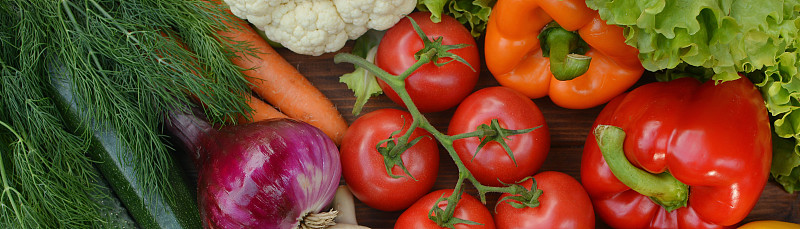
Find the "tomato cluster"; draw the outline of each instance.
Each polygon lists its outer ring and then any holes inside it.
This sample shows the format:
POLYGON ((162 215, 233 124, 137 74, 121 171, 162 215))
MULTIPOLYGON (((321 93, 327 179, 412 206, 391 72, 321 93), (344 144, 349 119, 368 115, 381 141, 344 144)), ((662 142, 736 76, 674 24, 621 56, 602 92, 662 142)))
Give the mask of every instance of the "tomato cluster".
MULTIPOLYGON (((457 228, 516 228, 537 225, 541 227, 590 228, 594 226, 594 213, 588 196, 578 181, 568 175, 558 172, 537 172, 542 165, 550 148, 550 134, 542 113, 534 102, 517 91, 504 87, 491 87, 472 92, 479 76, 480 60, 475 42, 466 28, 453 18, 443 15, 442 22, 433 24, 428 13, 417 12, 408 15, 431 40, 441 39, 442 45, 469 44, 449 51, 463 58, 463 62, 446 57, 424 65, 405 78, 405 89, 419 112, 437 112, 457 107, 450 121, 447 136, 467 136, 450 142, 455 153, 473 178, 484 185, 499 187, 515 184, 528 190, 541 190, 534 200, 540 207, 524 206, 518 209, 521 203, 510 194, 503 194, 492 212, 475 197, 462 192, 452 213, 454 218, 462 221, 452 224, 457 228), (482 135, 469 135, 478 132, 482 135)), ((429 218, 433 208, 447 209, 448 203, 445 199, 453 194, 454 189, 431 191, 438 173, 440 152, 434 136, 423 128, 416 126, 409 136, 401 136, 409 130, 414 120, 412 113, 395 109, 381 109, 362 115, 350 126, 341 144, 343 176, 356 198, 370 207, 385 211, 404 211, 397 220, 394 228, 442 228, 429 218), (392 149, 414 143, 399 155, 392 155, 392 149)), ((423 48, 423 40, 419 36, 407 17, 387 31, 378 48, 375 64, 392 75, 400 75, 417 62, 419 50, 423 48)), ((379 80, 380 86, 390 99, 399 105, 405 106, 401 97, 385 82, 379 80)))

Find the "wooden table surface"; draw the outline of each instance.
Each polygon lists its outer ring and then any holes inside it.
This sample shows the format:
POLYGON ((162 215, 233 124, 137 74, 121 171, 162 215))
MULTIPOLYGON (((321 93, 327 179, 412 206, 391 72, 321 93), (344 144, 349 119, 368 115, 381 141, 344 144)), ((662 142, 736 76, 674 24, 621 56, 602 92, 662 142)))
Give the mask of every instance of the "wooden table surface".
MULTIPOLYGON (((603 106, 582 110, 573 110, 557 107, 547 97, 533 100, 543 113, 551 134, 551 149, 540 171, 559 171, 570 175, 580 181, 580 164, 583 145, 594 120, 601 110, 603 106)), ((330 99, 350 124, 356 119, 351 113, 355 98, 346 85, 338 81, 339 76, 354 71, 351 64, 334 64, 333 53, 320 56, 311 56, 299 55, 285 49, 277 50, 330 99)), ((758 220, 776 220, 800 223, 800 200, 797 193, 791 194, 785 192, 775 181, 769 180, 758 202, 750 214, 743 222, 758 220)), ((403 212, 384 212, 370 208, 356 200, 357 219, 359 224, 373 228, 392 228, 396 218, 403 212)), ((432 190, 454 188, 458 172, 451 159, 440 146, 441 163, 437 180, 432 190)), ((445 132, 449 119, 456 108, 441 112, 426 114, 426 116, 438 130, 445 132)), ((370 99, 363 109, 362 114, 382 108, 400 108, 384 95, 370 99)), ((475 90, 499 84, 482 64, 481 75, 475 90)), ((489 209, 493 209, 499 194, 488 194, 487 199, 489 209)), ((653 81, 652 76, 646 75, 633 87, 653 81)), ((340 52, 350 52, 352 45, 351 40, 340 52)), ((597 228, 608 228, 598 217, 597 228)), ((474 197, 476 192, 470 185, 464 186, 474 197)))

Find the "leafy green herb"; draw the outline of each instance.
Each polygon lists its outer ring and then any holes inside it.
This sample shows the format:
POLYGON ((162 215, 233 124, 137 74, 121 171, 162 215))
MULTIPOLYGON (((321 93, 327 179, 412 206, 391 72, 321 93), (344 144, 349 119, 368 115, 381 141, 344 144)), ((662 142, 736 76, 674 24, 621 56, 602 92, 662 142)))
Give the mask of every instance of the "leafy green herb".
POLYGON ((37 76, 42 74, 41 68, 44 64, 41 42, 46 35, 44 30, 38 30, 40 15, 24 13, 16 6, 3 3, 0 7, 0 39, 0 106, 0 166, 1 187, 0 198, 0 228, 81 228, 95 221, 101 220, 101 209, 95 202, 92 193, 97 193, 98 187, 91 182, 99 177, 84 152, 88 143, 77 136, 67 132, 61 123, 53 102, 46 95, 43 79, 37 76))
POLYGON ((471 33, 473 37, 480 37, 483 32, 486 28, 489 17, 493 6, 496 2, 496 0, 419 0, 418 2, 417 9, 421 11, 428 11, 432 13, 431 18, 432 22, 440 22, 442 13, 452 16, 462 24, 467 25, 470 29, 471 33))
MULTIPOLYGON (((782 138, 792 141, 795 147, 774 147, 773 154, 788 158, 793 153, 795 158, 800 156, 800 114, 795 110, 800 109, 800 58, 798 51, 800 32, 800 0, 774 1, 748 0, 725 1, 713 0, 680 0, 676 1, 654 0, 645 1, 629 0, 586 0, 588 6, 599 11, 600 16, 610 24, 620 25, 625 28, 626 43, 639 49, 639 57, 646 69, 653 71, 691 66, 712 69, 714 74, 699 72, 704 77, 719 81, 740 79, 739 73, 746 74, 761 91, 769 111, 775 120, 773 126, 778 141, 782 138)), ((789 191, 796 190, 800 179, 800 160, 792 160, 773 164, 772 175, 789 191)))
POLYGON ((52 100, 51 73, 71 75, 70 87, 75 91, 73 95, 79 109, 88 111, 82 119, 86 123, 101 122, 120 133, 120 146, 131 150, 132 158, 118 158, 136 163, 135 180, 151 194, 172 192, 164 165, 170 160, 169 147, 160 127, 168 110, 183 109, 190 103, 187 93, 195 94, 205 106, 208 116, 219 123, 250 110, 242 95, 250 89, 237 66, 228 60, 235 52, 252 53, 246 44, 236 43, 217 35, 217 31, 227 29, 226 24, 232 18, 212 3, 196 0, 76 0, 44 1, 11 0, 0 3, 0 122, 0 174, 2 178, 0 197, 0 228, 88 228, 106 224, 106 215, 98 199, 108 198, 108 194, 103 194, 95 181, 100 178, 87 154, 91 134, 66 127, 52 100))

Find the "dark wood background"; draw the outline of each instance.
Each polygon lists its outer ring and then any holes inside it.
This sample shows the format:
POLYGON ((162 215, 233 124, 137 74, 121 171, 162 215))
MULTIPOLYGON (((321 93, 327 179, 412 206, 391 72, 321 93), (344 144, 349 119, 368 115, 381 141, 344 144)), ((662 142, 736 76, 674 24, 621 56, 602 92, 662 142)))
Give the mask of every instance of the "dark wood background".
MULTIPOLYGON (((547 97, 533 100, 543 113, 551 134, 551 149, 540 171, 559 171, 570 175, 580 181, 580 162, 584 142, 595 118, 603 107, 581 110, 573 110, 557 107, 547 97)), ((354 71, 351 64, 334 64, 333 59, 334 53, 317 56, 299 55, 285 49, 277 50, 330 99, 350 124, 356 119, 351 113, 355 98, 346 85, 338 81, 339 76, 354 71)), ((770 180, 757 204, 750 214, 743 222, 758 220, 776 220, 800 223, 800 200, 797 193, 791 194, 786 192, 775 182, 770 180)), ((357 219, 359 224, 373 228, 392 228, 396 218, 403 212, 384 212, 370 208, 356 200, 357 219)), ((433 189, 454 188, 458 172, 455 165, 442 148, 440 152, 441 162, 437 181, 433 189)), ((384 95, 371 98, 364 108, 362 114, 382 108, 400 108, 384 95)), ((442 112, 426 114, 427 118, 442 132, 446 132, 448 122, 455 108, 442 112)), ((484 65, 485 61, 481 67, 481 75, 476 90, 486 87, 499 85, 484 65)), ((487 208, 492 209, 499 195, 491 194, 487 196, 487 208)), ((654 81, 652 75, 647 73, 635 86, 654 81)), ((349 52, 353 46, 351 41, 339 52, 349 52)), ((598 217, 597 222, 598 229, 607 227, 598 217)), ((467 191, 475 197, 475 192, 468 184, 467 191)))

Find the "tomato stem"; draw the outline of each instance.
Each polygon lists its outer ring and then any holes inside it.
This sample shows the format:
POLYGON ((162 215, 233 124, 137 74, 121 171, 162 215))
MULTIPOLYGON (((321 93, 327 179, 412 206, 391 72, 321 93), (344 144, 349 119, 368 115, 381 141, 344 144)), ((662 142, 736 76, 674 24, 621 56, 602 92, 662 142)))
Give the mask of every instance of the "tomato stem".
POLYGON ((473 160, 484 146, 490 142, 494 141, 500 144, 513 162, 516 167, 517 165, 513 152, 510 149, 506 142, 509 136, 527 133, 539 128, 542 127, 541 125, 533 128, 517 130, 510 130, 502 127, 497 119, 492 119, 490 125, 482 124, 477 127, 475 131, 467 133, 451 136, 451 138, 458 139, 473 137, 479 137, 480 143, 474 153, 472 159, 473 160))
POLYGON ((455 209, 459 200, 460 200, 462 194, 461 187, 462 187, 464 178, 470 175, 460 171, 458 180, 455 188, 449 197, 445 198, 441 196, 434 204, 428 215, 429 219, 437 223, 438 226, 442 227, 451 228, 455 228, 455 224, 483 225, 483 224, 468 220, 456 218, 454 215, 455 209), (447 205, 443 211, 439 206, 440 201, 447 201, 447 205))
POLYGON ((532 208, 540 206, 539 197, 542 195, 543 191, 537 188, 537 184, 535 178, 529 177, 518 182, 521 183, 528 179, 532 179, 532 184, 530 189, 526 189, 524 186, 517 184, 510 185, 516 190, 512 194, 501 199, 497 202, 502 202, 508 200, 514 200, 518 202, 508 201, 507 203, 516 208, 521 208, 530 207, 532 208))
POLYGON ((539 36, 543 57, 550 57, 550 70, 556 79, 564 81, 573 79, 586 73, 590 65, 591 57, 583 55, 588 49, 588 45, 582 40, 578 34, 560 27, 557 23, 553 22, 547 26, 543 32, 539 36))
POLYGON ((431 56, 430 55, 432 63, 440 67, 453 61, 458 61, 468 66, 472 71, 476 71, 468 62, 461 57, 448 51, 450 50, 463 48, 470 46, 466 44, 446 45, 443 44, 443 38, 441 37, 435 38, 432 42, 425 34, 413 18, 407 16, 414 29, 417 34, 422 40, 424 45, 422 49, 415 53, 415 58, 419 59, 420 56, 432 51, 436 54, 431 56), (443 62, 439 62, 439 58, 450 58, 450 60, 443 62))
POLYGON ((426 64, 431 61, 433 57, 437 54, 437 50, 431 49, 426 52, 422 53, 414 64, 401 74, 398 78, 402 79, 404 82, 406 78, 407 78, 415 71, 423 65, 426 64))
POLYGON ((418 122, 412 122, 408 129, 412 131, 407 131, 401 136, 396 139, 392 137, 398 134, 402 130, 398 130, 392 133, 390 137, 377 143, 376 150, 383 156, 385 168, 388 175, 393 178, 399 178, 403 176, 394 175, 391 170, 395 165, 399 166, 404 172, 407 175, 413 180, 417 180, 407 169, 402 161, 402 154, 408 149, 417 143, 423 138, 428 136, 420 136, 409 142, 410 137, 414 129, 418 127, 418 122), (386 147, 381 145, 386 144, 386 147))
POLYGON ((595 138, 604 158, 613 174, 624 184, 643 195, 650 197, 651 200, 664 207, 668 212, 686 206, 688 199, 688 186, 682 183, 669 173, 665 172, 658 174, 653 174, 636 167, 626 158, 623 148, 623 142, 625 137, 625 133, 621 128, 608 125, 599 125, 594 130, 595 138))
MULTIPOLYGON (((392 75, 379 67, 371 63, 365 59, 353 54, 347 53, 340 53, 334 56, 334 63, 350 63, 362 68, 376 75, 392 75)), ((395 78, 393 77, 387 77, 390 78, 395 78)))

